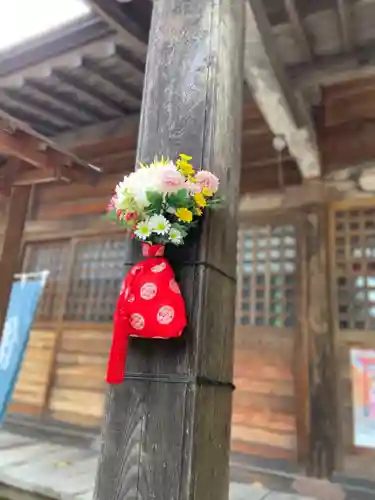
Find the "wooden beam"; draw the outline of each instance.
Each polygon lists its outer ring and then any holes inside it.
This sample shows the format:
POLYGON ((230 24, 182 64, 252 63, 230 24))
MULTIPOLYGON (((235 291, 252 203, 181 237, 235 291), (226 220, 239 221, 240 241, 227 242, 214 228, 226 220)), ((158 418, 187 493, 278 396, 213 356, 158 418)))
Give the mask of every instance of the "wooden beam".
POLYGON ((361 122, 354 122, 339 126, 326 128, 322 127, 318 127, 319 133, 318 140, 322 156, 322 162, 325 174, 327 174, 333 171, 350 167, 354 167, 370 161, 374 161, 375 155, 375 123, 372 121, 365 121, 361 122))
MULTIPOLYGON (((61 166, 52 171, 52 170, 47 171, 37 170, 29 170, 19 173, 14 180, 13 183, 14 186, 19 186, 50 183, 53 182, 62 181, 67 183, 71 182, 74 177, 75 172, 67 167, 61 166)), ((76 178, 75 180, 80 180, 76 178)), ((82 181, 82 175, 81 178, 82 181)))
POLYGON ((284 137, 288 146, 290 153, 295 159, 304 178, 312 178, 320 176, 321 171, 318 151, 316 145, 312 124, 301 97, 296 95, 287 77, 284 67, 277 54, 271 28, 261 0, 248 0, 245 2, 246 8, 245 78, 264 117, 273 133, 284 137))
POLYGON ((0 193, 6 195, 4 196, 9 196, 11 193, 11 189, 15 178, 19 170, 24 166, 24 162, 18 158, 12 157, 7 160, 6 164, 2 167, 0 171, 2 175, 0 177, 0 193))
POLYGON ((139 114, 135 114, 127 117, 115 119, 107 122, 97 124, 79 128, 53 137, 53 141, 61 146, 71 150, 89 145, 95 143, 104 142, 109 139, 125 137, 131 135, 137 135, 139 126, 139 114))
POLYGON ((147 33, 142 30, 131 18, 127 16, 125 12, 126 6, 123 9, 116 0, 88 0, 88 2, 96 13, 104 20, 108 23, 111 28, 118 32, 122 39, 135 55, 144 61, 147 51, 147 42, 148 38, 147 33))
MULTIPOLYGON (((242 168, 245 169, 249 168, 252 169, 257 169, 261 168, 261 169, 269 167, 275 167, 277 168, 280 164, 280 162, 278 158, 274 158, 270 157, 271 158, 267 158, 251 161, 247 161, 243 163, 242 168)), ((282 167, 282 162, 289 161, 293 163, 294 159, 288 155, 285 155, 282 159, 281 165, 282 167)))
POLYGON ((38 150, 41 142, 28 136, 21 131, 17 133, 17 137, 13 134, 0 130, 0 154, 2 154, 16 157, 23 161, 32 165, 35 167, 45 169, 53 167, 47 163, 47 157, 45 153, 38 150))
POLYGON ((17 271, 19 260, 23 231, 28 208, 30 192, 30 187, 17 187, 13 189, 8 209, 7 221, 3 241, 0 258, 0 342, 2 334, 8 306, 14 275, 17 271))
POLYGON ((337 0, 337 5, 339 22, 342 39, 343 41, 344 49, 347 53, 351 53, 354 48, 354 40, 353 25, 351 15, 351 3, 347 0, 337 0))
POLYGON ((309 39, 308 38, 296 4, 296 0, 284 0, 284 6, 294 33, 295 38, 298 43, 299 50, 301 51, 306 62, 312 62, 314 58, 309 39))
MULTIPOLYGON (((24 241, 35 241, 50 240, 56 237, 62 237, 72 238, 76 236, 92 236, 118 234, 120 231, 118 226, 114 224, 109 224, 108 221, 90 217, 81 217, 76 218, 56 220, 42 220, 36 221, 28 220, 25 224, 23 236, 24 241)), ((0 222, 0 235, 4 235, 6 226, 0 222)))
POLYGON ((373 77, 375 74, 375 44, 370 44, 349 54, 345 54, 322 56, 311 65, 301 64, 289 69, 288 73, 293 86, 296 90, 305 91, 311 88, 318 88, 323 85, 327 86, 342 82, 352 82, 361 78, 373 77))
POLYGON ((33 130, 25 123, 0 110, 0 153, 10 156, 13 156, 37 168, 53 168, 61 164, 69 165, 72 167, 78 167, 90 177, 92 176, 97 178, 101 171, 100 169, 80 159, 72 153, 65 150, 49 139, 33 130))
MULTIPOLYGON (((226 0, 158 0, 154 5, 150 36, 139 138, 138 157, 146 163, 162 153, 173 158, 180 152, 193 155, 195 167, 209 169, 220 177, 225 200, 222 210, 215 212, 204 221, 201 236, 196 243, 179 251, 171 250, 170 261, 175 264, 187 306, 189 325, 180 341, 167 341, 132 339, 129 349, 125 383, 110 388, 103 432, 104 445, 100 460, 94 498, 98 500, 110 500, 140 497, 145 498, 191 500, 228 500, 228 469, 231 419, 231 394, 236 262, 237 214, 240 168, 243 76, 243 3, 226 0)), ((139 257, 139 245, 134 244, 125 260, 135 262, 139 257)))
MULTIPOLYGON (((38 137, 31 135, 24 131, 18 129, 12 133, 0 129, 0 154, 2 154, 14 157, 31 166, 44 171, 47 175, 35 175, 36 180, 43 178, 51 180, 60 178, 68 180, 83 180, 91 177, 93 184, 101 170, 80 160, 72 155, 53 148, 49 142, 45 143, 38 137)), ((24 178, 23 184, 32 183, 33 177, 31 173, 22 174, 24 178)))

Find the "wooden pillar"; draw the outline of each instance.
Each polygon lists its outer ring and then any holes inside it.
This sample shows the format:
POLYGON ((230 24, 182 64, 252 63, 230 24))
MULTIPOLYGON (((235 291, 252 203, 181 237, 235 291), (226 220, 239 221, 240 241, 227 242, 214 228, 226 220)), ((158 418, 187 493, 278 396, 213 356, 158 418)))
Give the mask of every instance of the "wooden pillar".
POLYGON ((0 259, 0 341, 2 335, 13 279, 14 274, 17 270, 25 221, 28 209, 30 190, 30 186, 22 186, 13 188, 8 208, 7 219, 0 259))
MULTIPOLYGON (((230 0, 157 0, 154 5, 150 35, 139 136, 138 159, 144 162, 150 162, 157 153, 175 158, 179 152, 192 155, 196 167, 210 170, 219 176, 225 201, 223 209, 206 218, 198 243, 171 254, 188 308, 189 325, 180 341, 166 341, 133 339, 130 346, 125 383, 109 389, 103 435, 103 444, 95 490, 96 500, 134 499, 175 500, 226 500, 228 496, 228 470, 231 418, 235 285, 238 194, 239 190, 243 73, 243 3, 230 0)), ((139 255, 139 246, 136 242, 129 253, 139 255)))
POLYGON ((330 303, 328 257, 328 211, 323 205, 311 209, 308 214, 307 221, 307 278, 308 282, 307 291, 307 322, 309 341, 309 395, 310 417, 310 440, 308 469, 309 475, 323 478, 330 477, 334 471, 335 465, 335 453, 337 444, 336 393, 336 380, 334 342, 334 336, 330 312, 330 303))

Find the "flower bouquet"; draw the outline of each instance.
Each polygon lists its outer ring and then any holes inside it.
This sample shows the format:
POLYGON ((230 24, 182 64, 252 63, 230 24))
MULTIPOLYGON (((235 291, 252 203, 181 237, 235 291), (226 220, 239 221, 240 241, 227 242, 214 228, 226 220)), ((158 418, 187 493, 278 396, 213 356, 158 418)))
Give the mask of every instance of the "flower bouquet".
POLYGON ((156 159, 149 165, 143 165, 136 171, 126 176, 117 186, 108 208, 107 215, 131 233, 131 237, 141 241, 143 254, 148 259, 133 266, 123 283, 114 316, 114 332, 107 373, 107 381, 114 384, 119 383, 124 379, 128 337, 132 336, 167 339, 180 337, 187 323, 184 301, 173 271, 170 265, 163 256, 165 244, 182 245, 190 229, 195 226, 206 208, 215 208, 220 202, 217 193, 219 185, 218 177, 207 171, 195 171, 191 163, 192 157, 182 154, 175 163, 166 158, 156 159))
POLYGON ((182 154, 175 163, 165 158, 157 159, 149 165, 143 165, 136 171, 126 176, 117 186, 108 208, 108 217, 121 225, 131 233, 132 237, 150 245, 163 246, 167 244, 182 245, 190 229, 194 227, 206 208, 213 208, 219 204, 220 200, 216 195, 219 185, 219 179, 209 171, 196 172, 191 163, 192 157, 182 154))

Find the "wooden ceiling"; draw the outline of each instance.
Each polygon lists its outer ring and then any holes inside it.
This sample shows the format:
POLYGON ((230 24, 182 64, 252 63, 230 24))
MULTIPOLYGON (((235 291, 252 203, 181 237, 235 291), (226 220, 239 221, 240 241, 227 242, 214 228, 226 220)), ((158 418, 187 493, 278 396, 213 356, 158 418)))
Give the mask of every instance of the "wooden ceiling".
POLYGON ((375 163, 375 75, 364 78, 353 79, 321 87, 321 102, 315 109, 315 118, 324 176, 335 170, 358 166, 365 163, 375 163))
MULTIPOLYGON (((241 187, 242 191, 256 191, 264 189, 277 189, 284 185, 297 184, 301 183, 301 176, 295 161, 291 158, 287 149, 282 154, 281 159, 273 147, 273 135, 254 102, 248 102, 244 108, 243 129, 243 149, 242 162, 243 166, 241 187)), ((96 165, 102 169, 104 174, 127 172, 131 171, 134 167, 136 159, 137 133, 136 128, 132 134, 122 135, 105 140, 80 146, 73 151, 81 158, 96 165)))
MULTIPOLYGON (((125 126, 123 132, 96 138, 77 148, 78 138, 84 136, 86 128, 107 126, 109 132, 116 119, 125 122, 138 113, 151 11, 151 0, 130 1, 123 4, 112 0, 91 0, 97 14, 84 25, 61 35, 48 46, 48 59, 42 57, 47 46, 40 41, 40 47, 32 51, 19 48, 17 54, 0 59, 0 106, 14 102, 12 109, 32 125, 49 134, 60 144, 64 143, 62 137, 66 134, 77 139, 65 147, 72 150, 77 157, 103 168, 106 173, 118 173, 132 170, 135 161, 136 129, 129 133, 125 126), (136 97, 132 93, 136 87, 139 91, 136 97), (100 33, 100 39, 94 38, 94 33, 100 33)), ((344 9, 338 0, 265 0, 263 4, 272 33, 272 42, 284 67, 292 93, 297 89, 303 91, 309 109, 311 109, 322 162, 322 175, 365 161, 373 161, 375 154, 373 137, 375 105, 375 66, 370 56, 375 37, 375 0, 349 0, 344 9)), ((252 191, 277 189, 302 182, 299 168, 286 147, 281 158, 273 146, 273 134, 247 89, 244 111, 242 191, 252 191)), ((44 174, 38 171, 41 181, 44 174)))
MULTIPOLYGON (((318 144, 321 155, 323 177, 336 170, 356 166, 365 162, 375 162, 375 75, 364 78, 354 79, 321 87, 321 101, 312 109, 318 144)), ((256 105, 253 101, 248 101, 244 109, 243 130, 242 180, 241 185, 242 192, 279 189, 285 186, 301 184, 302 179, 297 166, 287 149, 283 151, 281 161, 281 173, 279 157, 273 146, 273 135, 256 105)), ((129 171, 133 168, 136 158, 137 130, 130 134, 122 135, 103 141, 84 145, 76 149, 75 153, 85 160, 93 163, 108 173, 119 173, 129 171)))

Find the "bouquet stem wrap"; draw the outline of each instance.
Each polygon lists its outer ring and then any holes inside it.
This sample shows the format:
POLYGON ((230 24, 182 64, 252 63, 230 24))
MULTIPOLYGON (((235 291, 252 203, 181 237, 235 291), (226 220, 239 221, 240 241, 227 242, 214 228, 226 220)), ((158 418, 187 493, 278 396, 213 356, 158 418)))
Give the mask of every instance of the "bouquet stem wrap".
POLYGON ((119 384, 124 380, 129 336, 157 339, 155 338, 166 339, 180 337, 187 323, 185 305, 173 271, 169 263, 164 257, 164 246, 143 244, 143 254, 147 259, 135 265, 125 277, 115 311, 114 318, 113 338, 109 358, 106 381, 111 384, 119 384))

